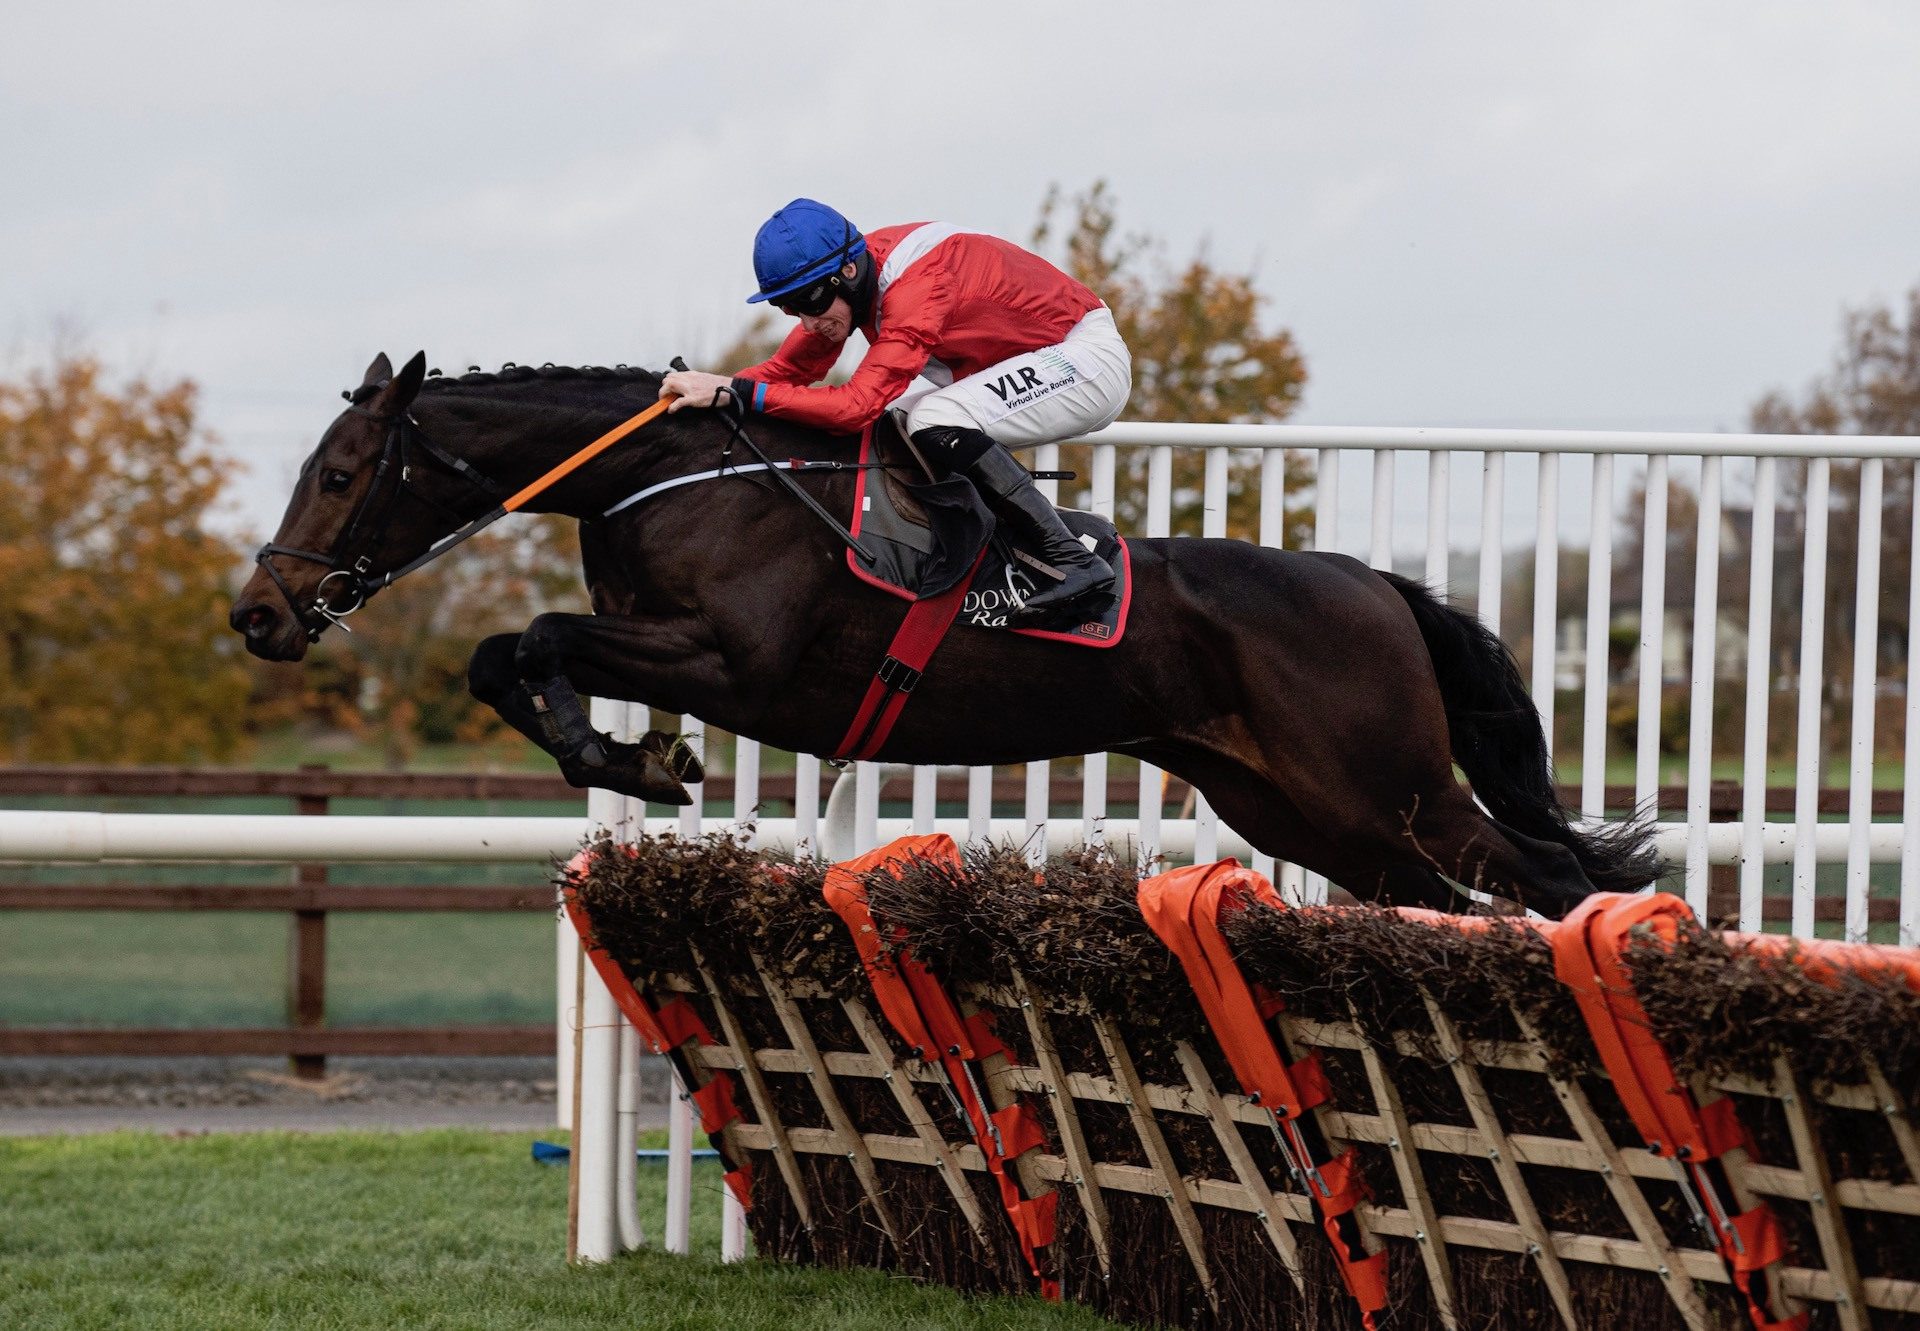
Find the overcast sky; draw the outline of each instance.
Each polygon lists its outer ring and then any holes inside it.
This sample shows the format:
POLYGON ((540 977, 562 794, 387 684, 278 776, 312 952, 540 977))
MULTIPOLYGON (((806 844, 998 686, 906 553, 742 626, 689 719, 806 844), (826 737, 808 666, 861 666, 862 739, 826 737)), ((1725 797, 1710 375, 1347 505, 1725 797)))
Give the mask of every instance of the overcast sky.
POLYGON ((1517 3, 809 5, 80 3, 13 6, 0 55, 0 354, 10 370, 45 357, 58 327, 73 327, 118 370, 199 381, 208 424, 250 468, 234 517, 261 533, 275 524, 290 475, 374 352, 427 350, 433 364, 660 361, 716 349, 745 322, 752 233, 771 210, 800 193, 830 201, 866 227, 929 217, 1025 239, 1046 189, 1109 181, 1125 228, 1160 237, 1176 261, 1204 244, 1219 265, 1252 271, 1310 363, 1301 422, 1736 429, 1761 391, 1801 386, 1830 360, 1842 309, 1893 298, 1920 279, 1920 7, 1907 3, 1517 3))

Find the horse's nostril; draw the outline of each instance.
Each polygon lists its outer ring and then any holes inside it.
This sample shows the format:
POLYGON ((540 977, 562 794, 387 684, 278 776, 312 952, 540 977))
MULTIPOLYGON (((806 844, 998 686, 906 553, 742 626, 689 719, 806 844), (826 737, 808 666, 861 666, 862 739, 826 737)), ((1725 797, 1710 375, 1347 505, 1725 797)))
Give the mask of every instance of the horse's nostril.
POLYGON ((276 613, 271 607, 264 605, 256 605, 236 613, 234 626, 250 638, 258 638, 270 631, 274 626, 278 617, 276 613))

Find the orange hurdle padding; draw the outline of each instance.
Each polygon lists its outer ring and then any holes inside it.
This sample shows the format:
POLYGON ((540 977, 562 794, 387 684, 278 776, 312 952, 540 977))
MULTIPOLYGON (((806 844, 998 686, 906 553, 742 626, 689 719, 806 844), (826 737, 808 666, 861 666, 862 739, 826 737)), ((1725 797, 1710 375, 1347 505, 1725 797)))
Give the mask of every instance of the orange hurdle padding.
POLYGON ((1751 1149, 1731 1098, 1721 1095, 1701 1104, 1673 1065, 1635 994, 1624 954, 1637 931, 1671 943, 1683 921, 1693 920, 1691 908, 1678 896, 1658 892, 1641 895, 1600 893, 1586 899, 1550 934, 1557 976, 1573 993, 1619 1097, 1653 1153, 1674 1160, 1683 1188, 1691 1186, 1701 1216, 1758 1331, 1797 1331, 1807 1325, 1808 1313, 1793 1306, 1774 1308, 1764 1273, 1786 1257, 1785 1242, 1774 1214, 1763 1200, 1742 1214, 1733 1213, 1721 1158, 1730 1151, 1751 1149))
MULTIPOLYGON (((568 863, 562 875, 562 904, 567 917, 582 941, 587 958, 611 994, 619 1010, 635 1026, 643 1043, 654 1053, 672 1056, 689 1040, 708 1047, 718 1043, 693 1007, 680 995, 656 1010, 647 1002, 611 955, 594 941, 590 921, 579 899, 577 881, 587 870, 589 851, 581 850, 568 863)), ((712 1136, 743 1117, 735 1102, 732 1074, 716 1070, 706 1085, 690 1092, 691 1099, 700 1112, 702 1130, 712 1136)), ((724 1178, 744 1208, 750 1208, 751 1165, 744 1161, 724 1178)), ((685 1084, 692 1087, 690 1064, 679 1069, 685 1084)))
POLYGON ((1242 1090, 1272 1115, 1284 1149, 1298 1157, 1302 1185, 1319 1213, 1344 1282, 1370 1331, 1387 1303, 1385 1250, 1368 1254, 1354 1211, 1367 1194, 1352 1147, 1324 1161, 1312 1159, 1310 1143, 1297 1122, 1310 1109, 1327 1101, 1328 1087, 1317 1052, 1290 1065, 1283 1060, 1266 1022, 1282 1006, 1276 996, 1255 990, 1242 975, 1220 928, 1222 918, 1258 902, 1276 909, 1287 908, 1265 877, 1230 860, 1182 868, 1142 881, 1137 896, 1144 920, 1179 961, 1242 1090))
POLYGON ((870 911, 863 877, 879 869, 898 874, 900 865, 920 858, 959 867, 962 855, 950 836, 908 836, 828 870, 823 887, 824 898, 847 925, 884 1015, 915 1058, 944 1068, 948 1088, 986 1161, 1022 1251, 1044 1297, 1058 1301, 1061 1289, 1040 1256, 1056 1238, 1057 1192, 1027 1197, 1005 1165, 1026 1151, 1046 1144, 1036 1112, 1021 1098, 995 1112, 982 1098, 971 1065, 994 1054, 1013 1059, 982 1014, 965 1017, 937 977, 906 948, 906 931, 896 928, 884 942, 870 911))

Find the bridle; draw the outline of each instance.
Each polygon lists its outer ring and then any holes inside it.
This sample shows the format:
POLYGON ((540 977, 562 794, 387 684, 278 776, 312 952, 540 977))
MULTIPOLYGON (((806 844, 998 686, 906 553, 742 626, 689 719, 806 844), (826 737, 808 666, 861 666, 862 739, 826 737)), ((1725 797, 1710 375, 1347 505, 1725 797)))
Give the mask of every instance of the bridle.
POLYGON ((326 628, 336 624, 350 633, 344 619, 365 605, 372 595, 443 552, 444 542, 409 564, 381 575, 372 574, 373 553, 383 546, 398 502, 403 493, 454 519, 456 527, 467 521, 460 512, 421 489, 414 478, 414 450, 458 476, 479 492, 499 500, 509 492, 464 461, 431 442, 409 411, 382 415, 351 401, 346 409, 388 427, 372 481, 329 551, 322 553, 269 542, 258 550, 255 561, 267 572, 311 641, 317 641, 326 628), (283 574, 272 561, 278 555, 320 564, 329 570, 306 601, 297 598, 283 574), (351 554, 357 544, 365 548, 359 555, 351 554), (359 540, 364 527, 368 533, 363 541, 359 540))

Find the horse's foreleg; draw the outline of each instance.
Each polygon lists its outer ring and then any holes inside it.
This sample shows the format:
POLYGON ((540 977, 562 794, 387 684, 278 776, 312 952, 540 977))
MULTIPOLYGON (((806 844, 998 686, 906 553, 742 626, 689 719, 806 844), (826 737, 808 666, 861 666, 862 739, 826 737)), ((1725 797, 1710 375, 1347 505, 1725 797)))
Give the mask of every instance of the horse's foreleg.
POLYGON ((476 648, 469 666, 469 687, 475 697, 493 707, 507 723, 555 758, 571 785, 598 786, 662 803, 687 803, 684 782, 701 780, 700 762, 670 734, 650 731, 638 744, 624 743, 594 729, 575 685, 597 695, 647 702, 682 711, 688 708, 675 702, 688 690, 687 671, 701 678, 717 674, 718 658, 700 624, 689 620, 551 614, 538 617, 526 632, 489 637, 476 648))

